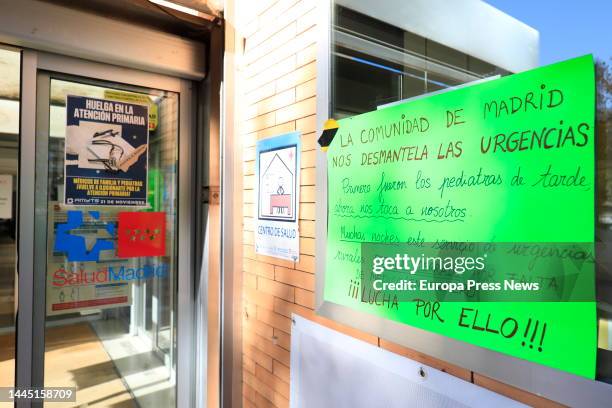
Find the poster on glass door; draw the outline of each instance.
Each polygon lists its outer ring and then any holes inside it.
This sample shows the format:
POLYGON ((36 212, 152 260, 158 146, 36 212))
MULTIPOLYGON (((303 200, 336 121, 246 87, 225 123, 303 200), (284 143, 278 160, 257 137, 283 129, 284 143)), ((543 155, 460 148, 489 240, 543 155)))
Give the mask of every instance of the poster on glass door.
POLYGON ((294 132, 283 135, 258 141, 256 149, 256 157, 255 176, 256 180, 255 249, 256 253, 298 262, 299 258, 299 237, 298 220, 300 180, 300 163, 301 141, 299 132, 294 132))
POLYGON ((114 244, 119 211, 115 210, 102 212, 93 210, 71 210, 61 206, 58 202, 50 201, 48 207, 48 231, 52 232, 47 244, 47 265, 46 308, 47 316, 127 306, 132 305, 132 284, 135 280, 111 279, 115 276, 125 277, 125 270, 134 269, 138 264, 136 259, 127 261, 117 257, 114 244))
POLYGON ((149 119, 148 106, 139 104, 81 96, 67 95, 66 106, 65 175, 65 204, 84 206, 147 206, 147 173, 148 169, 149 119))

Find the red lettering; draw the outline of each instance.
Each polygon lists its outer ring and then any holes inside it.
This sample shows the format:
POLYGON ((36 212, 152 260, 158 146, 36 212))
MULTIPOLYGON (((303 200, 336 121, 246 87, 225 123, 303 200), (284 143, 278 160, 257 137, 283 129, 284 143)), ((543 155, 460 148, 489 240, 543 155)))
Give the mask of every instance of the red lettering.
POLYGON ((63 268, 59 269, 54 273, 53 278, 53 286, 55 286, 62 287, 66 285, 66 280, 65 276, 66 272, 63 268))

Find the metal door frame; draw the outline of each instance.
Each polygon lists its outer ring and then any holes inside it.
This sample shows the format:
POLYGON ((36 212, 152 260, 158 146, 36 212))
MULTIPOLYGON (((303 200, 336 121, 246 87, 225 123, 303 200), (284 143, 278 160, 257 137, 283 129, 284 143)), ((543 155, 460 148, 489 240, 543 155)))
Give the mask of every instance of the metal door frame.
MULTIPOLYGON (((35 205, 37 178, 40 184, 41 174, 36 171, 47 164, 45 160, 37 168, 36 157, 38 103, 48 104, 48 100, 37 100, 39 71, 47 71, 148 88, 170 91, 179 93, 179 139, 178 162, 178 221, 177 225, 178 249, 178 268, 177 291, 182 295, 177 297, 177 364, 176 403, 178 407, 193 406, 194 386, 194 359, 195 352, 194 331, 194 271, 196 250, 193 244, 195 240, 195 226, 193 222, 197 209, 195 203, 196 192, 194 172, 196 147, 195 139, 196 125, 197 88, 193 82, 178 78, 27 49, 22 51, 20 160, 19 167, 19 242, 18 246, 19 316, 17 326, 16 387, 44 386, 44 366, 45 288, 46 276, 38 271, 34 262, 35 248, 42 238, 46 243, 46 235, 37 237, 36 232, 41 228, 46 229, 46 213, 36 213, 35 205), (37 220, 45 219, 42 227, 37 220)), ((21 407, 37 406, 31 402, 21 401, 15 405, 21 407)), ((45 176, 42 180, 46 185, 47 180, 45 176)))

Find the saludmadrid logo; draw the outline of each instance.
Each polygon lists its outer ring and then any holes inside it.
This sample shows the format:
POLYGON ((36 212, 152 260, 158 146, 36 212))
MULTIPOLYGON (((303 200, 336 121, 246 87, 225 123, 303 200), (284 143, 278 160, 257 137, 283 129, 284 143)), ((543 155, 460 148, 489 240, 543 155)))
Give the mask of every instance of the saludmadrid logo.
POLYGON ((167 278, 169 273, 169 268, 168 264, 160 264, 158 265, 146 265, 138 267, 129 267, 124 265, 118 266, 111 266, 95 271, 78 270, 76 271, 67 270, 63 268, 56 270, 53 275, 53 286, 57 287, 72 286, 78 286, 100 284, 120 282, 126 282, 156 278, 167 278))

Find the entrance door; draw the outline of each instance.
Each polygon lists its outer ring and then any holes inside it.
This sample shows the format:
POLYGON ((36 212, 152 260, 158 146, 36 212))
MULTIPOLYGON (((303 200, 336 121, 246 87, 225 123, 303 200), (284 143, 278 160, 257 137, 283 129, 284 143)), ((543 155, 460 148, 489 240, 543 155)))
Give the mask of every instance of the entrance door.
MULTIPOLYGON (((33 269, 31 286, 20 285, 20 296, 27 296, 31 287, 32 310, 31 333, 19 331, 19 347, 31 347, 31 384, 35 386, 76 388, 76 401, 65 406, 114 407, 177 407, 177 394, 191 395, 193 352, 190 342, 180 338, 191 338, 193 308, 192 215, 192 162, 193 124, 191 83, 183 80, 48 54, 24 51, 24 64, 36 65, 28 77, 24 68, 24 89, 35 96, 35 138, 30 150, 26 142, 22 158, 30 157, 35 167, 34 175, 22 174, 22 185, 34 187, 32 214, 20 222, 31 225, 34 246, 19 249, 26 258, 30 249, 33 269)), ((29 137, 25 128, 21 138, 29 137)))

